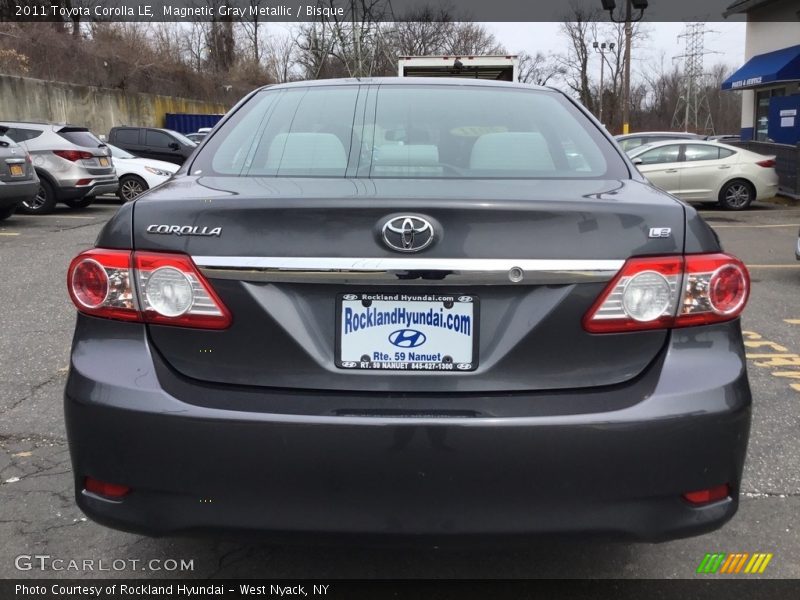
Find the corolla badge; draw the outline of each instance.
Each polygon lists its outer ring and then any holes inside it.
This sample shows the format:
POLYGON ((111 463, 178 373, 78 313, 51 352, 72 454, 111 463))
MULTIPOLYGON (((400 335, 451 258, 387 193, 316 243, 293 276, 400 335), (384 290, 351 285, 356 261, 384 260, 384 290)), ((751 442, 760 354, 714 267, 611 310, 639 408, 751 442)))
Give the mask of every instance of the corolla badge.
POLYGON ((182 225, 167 225, 151 224, 146 229, 146 233, 157 234, 168 234, 180 236, 215 236, 219 237, 221 235, 222 227, 217 227, 182 225))
POLYGON ((402 348, 415 348, 424 344, 427 338, 426 338, 425 334, 417 330, 409 329, 403 329, 392 332, 389 336, 389 342, 395 346, 402 348))
POLYGON ((382 237, 385 244, 392 249, 401 252, 418 252, 429 246, 434 241, 434 230, 432 224, 422 217, 410 215, 402 215, 389 220, 382 226, 382 237))

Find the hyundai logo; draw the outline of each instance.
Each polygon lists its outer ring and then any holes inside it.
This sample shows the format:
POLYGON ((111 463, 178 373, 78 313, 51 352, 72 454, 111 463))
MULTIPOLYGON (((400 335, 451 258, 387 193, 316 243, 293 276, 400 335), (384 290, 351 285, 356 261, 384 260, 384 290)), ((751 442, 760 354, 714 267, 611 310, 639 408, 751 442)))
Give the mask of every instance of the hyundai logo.
POLYGON ((390 343, 401 348, 415 348, 425 343, 426 339, 425 334, 419 331, 411 329, 403 329, 392 332, 388 338, 390 343))
POLYGON ((392 249, 401 252, 418 252, 429 246, 434 241, 434 230, 432 224, 427 220, 421 217, 409 215, 403 215, 391 219, 384 224, 382 230, 382 237, 385 244, 392 249))

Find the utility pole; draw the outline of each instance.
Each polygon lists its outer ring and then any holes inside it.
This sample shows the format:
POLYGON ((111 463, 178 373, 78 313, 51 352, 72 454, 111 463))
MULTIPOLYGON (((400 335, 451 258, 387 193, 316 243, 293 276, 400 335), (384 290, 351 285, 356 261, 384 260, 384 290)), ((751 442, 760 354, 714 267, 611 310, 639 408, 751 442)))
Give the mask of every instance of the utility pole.
POLYGON ((692 130, 699 133, 702 121, 703 132, 714 134, 714 128, 708 99, 702 87, 703 65, 703 56, 712 52, 704 51, 704 36, 707 31, 704 23, 687 23, 684 32, 678 38, 685 38, 685 54, 674 56, 674 60, 684 58, 684 68, 683 77, 685 85, 683 94, 679 98, 674 111, 672 122, 672 127, 688 131, 692 130), (705 120, 700 118, 705 112, 705 120), (678 115, 683 114, 682 118, 678 115))
POLYGON ((601 57, 600 91, 599 92, 599 119, 602 124, 603 122, 603 113, 604 91, 604 74, 605 54, 606 50, 613 51, 616 44, 612 42, 607 44, 606 42, 600 43, 594 40, 593 45, 594 50, 600 53, 601 57))
MULTIPOLYGON (((625 46, 624 65, 624 73, 622 127, 622 133, 625 134, 629 133, 630 94, 631 80, 630 76, 631 62, 632 23, 640 21, 643 17, 644 11, 648 6, 648 0, 624 0, 626 4, 625 8, 624 27, 625 46), (633 8, 639 11, 638 16, 633 17, 632 12, 633 8)), ((614 18, 614 12, 616 5, 615 0, 601 0, 602 8, 608 11, 612 21, 619 23, 624 21, 614 18)))

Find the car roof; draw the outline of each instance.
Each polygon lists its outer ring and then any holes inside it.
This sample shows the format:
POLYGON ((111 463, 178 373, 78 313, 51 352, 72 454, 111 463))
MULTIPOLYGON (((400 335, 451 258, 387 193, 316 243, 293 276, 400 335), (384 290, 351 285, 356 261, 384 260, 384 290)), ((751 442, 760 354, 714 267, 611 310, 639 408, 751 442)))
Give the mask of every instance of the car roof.
POLYGON ((632 138, 646 136, 663 136, 674 137, 677 139, 701 139, 705 136, 690 132, 660 131, 650 131, 648 132, 640 132, 618 135, 614 137, 618 140, 628 139, 632 138))
POLYGON ((628 155, 632 156, 640 153, 641 150, 649 150, 660 147, 684 143, 684 144, 689 143, 695 145, 703 145, 724 148, 738 152, 744 150, 742 148, 725 144, 715 140, 687 139, 676 138, 669 140, 664 140, 652 142, 639 146, 628 151, 628 155))
POLYGON ((375 84, 410 85, 417 85, 487 87, 529 89, 559 93, 564 93, 552 87, 512 82, 463 78, 445 77, 372 77, 370 78, 347 78, 312 80, 308 80, 263 86, 260 90, 271 89, 278 89, 302 87, 361 85, 375 84))
POLYGON ((0 121, 0 125, 10 128, 20 126, 37 126, 44 129, 51 128, 62 128, 89 129, 80 125, 74 125, 69 123, 63 122, 37 121, 12 121, 8 120, 6 121, 0 121))

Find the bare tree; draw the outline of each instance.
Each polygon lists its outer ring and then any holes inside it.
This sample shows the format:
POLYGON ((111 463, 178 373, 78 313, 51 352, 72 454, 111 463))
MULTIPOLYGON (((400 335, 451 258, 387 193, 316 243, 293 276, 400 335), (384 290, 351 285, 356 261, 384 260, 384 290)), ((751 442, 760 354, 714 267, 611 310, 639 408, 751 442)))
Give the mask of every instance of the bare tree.
POLYGON ((564 80, 570 89, 575 93, 582 104, 591 110, 593 105, 588 69, 590 57, 590 41, 597 18, 597 11, 587 9, 578 5, 572 5, 570 14, 560 27, 560 33, 567 39, 568 45, 567 53, 560 57, 559 61, 564 71, 564 80))
POLYGON ((541 52, 532 55, 522 50, 518 55, 519 59, 519 81, 523 83, 530 83, 538 85, 546 85, 554 79, 564 74, 564 67, 560 64, 556 57, 550 56, 546 56, 541 52))
POLYGON ((421 56, 442 54, 446 45, 452 37, 452 31, 455 25, 447 8, 432 8, 427 6, 410 11, 403 15, 402 19, 385 28, 385 36, 388 41, 388 45, 399 56, 421 56))
POLYGON ((270 79, 278 83, 286 82, 291 80, 296 60, 295 56, 297 48, 295 40, 288 34, 273 34, 269 39, 265 48, 267 74, 270 79))
POLYGON ((444 54, 455 55, 472 55, 505 54, 506 50, 482 24, 470 22, 457 22, 447 32, 446 38, 442 49, 444 54))
POLYGON ((254 10, 248 13, 247 18, 243 19, 240 24, 252 61, 256 65, 260 65, 262 61, 263 49, 264 43, 262 39, 263 25, 264 24, 257 10, 266 4, 265 0, 248 0, 248 6, 254 10))

